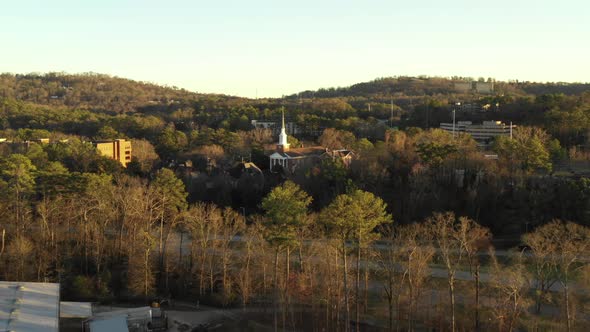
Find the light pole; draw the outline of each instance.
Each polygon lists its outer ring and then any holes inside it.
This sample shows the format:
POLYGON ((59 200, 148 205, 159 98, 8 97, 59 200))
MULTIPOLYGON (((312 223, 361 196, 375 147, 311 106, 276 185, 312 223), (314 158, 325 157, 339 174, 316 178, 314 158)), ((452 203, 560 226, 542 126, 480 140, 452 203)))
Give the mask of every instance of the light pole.
MULTIPOLYGON (((456 107, 454 107, 453 110, 453 129, 452 131, 453 135, 453 139, 455 139, 455 119, 456 107)), ((461 104, 462 103, 458 102, 454 105, 456 106, 460 106, 461 104)))

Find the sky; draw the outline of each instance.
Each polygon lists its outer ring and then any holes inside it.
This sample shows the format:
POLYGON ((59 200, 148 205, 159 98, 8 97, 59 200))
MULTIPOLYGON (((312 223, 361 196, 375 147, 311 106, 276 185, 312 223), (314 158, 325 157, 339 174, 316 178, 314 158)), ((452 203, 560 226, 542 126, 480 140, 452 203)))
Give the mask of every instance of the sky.
POLYGON ((99 73, 183 88, 202 93, 219 93, 248 97, 278 97, 307 90, 351 85, 381 77, 408 75, 490 77, 500 80, 590 82, 590 1, 584 0, 487 0, 363 0, 300 0, 294 1, 268 0, 160 0, 24 0, 14 1, 3 0, 0 13, 0 72, 19 73, 41 72, 99 73))

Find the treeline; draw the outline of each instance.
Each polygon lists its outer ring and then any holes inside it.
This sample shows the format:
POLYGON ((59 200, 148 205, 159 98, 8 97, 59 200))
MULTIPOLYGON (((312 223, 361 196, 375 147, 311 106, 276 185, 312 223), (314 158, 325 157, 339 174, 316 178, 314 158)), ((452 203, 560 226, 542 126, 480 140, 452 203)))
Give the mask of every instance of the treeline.
POLYGON ((312 98, 310 97, 322 98, 347 97, 397 98, 401 95, 414 96, 459 95, 455 87, 455 83, 483 82, 494 83, 496 94, 504 94, 508 93, 518 95, 534 94, 532 95, 553 94, 578 95, 588 91, 590 87, 590 83, 572 83, 558 82, 542 83, 523 81, 496 81, 492 78, 477 78, 455 76, 451 77, 437 77, 421 76, 415 77, 401 76, 378 78, 372 81, 354 84, 348 87, 326 88, 321 88, 317 90, 308 90, 288 96, 292 98, 299 97, 312 98))
POLYGON ((542 126, 567 147, 586 144, 590 99, 587 84, 540 84, 528 82, 496 82, 497 91, 493 95, 461 94, 454 91, 453 82, 464 81, 470 78, 406 77, 383 78, 345 88, 332 89, 303 93, 282 98, 253 100, 228 96, 197 94, 173 87, 166 87, 92 73, 77 75, 62 73, 20 75, 0 74, 1 121, 0 127, 4 129, 45 129, 90 137, 106 135, 98 131, 105 126, 114 128, 118 134, 134 138, 143 138, 155 143, 153 133, 170 124, 188 135, 192 130, 206 128, 223 129, 235 132, 251 130, 251 120, 279 120, 281 107, 285 108, 289 120, 295 122, 301 129, 302 138, 315 139, 326 127, 350 131, 361 138, 365 137, 373 141, 382 140, 384 129, 390 125, 406 128, 412 126, 427 128, 438 127, 440 122, 451 122, 451 110, 457 109, 457 120, 500 120, 521 125, 542 126), (488 107, 486 112, 474 112, 471 108, 456 108, 457 101, 477 108, 488 107))
POLYGON ((2 170, 0 275, 4 280, 59 281, 63 284, 62 299, 110 302, 135 299, 148 301, 157 296, 171 302, 184 300, 227 307, 238 306, 264 324, 280 329, 333 330, 403 329, 481 330, 552 329, 582 330, 588 327, 587 304, 587 256, 590 243, 590 229, 569 222, 553 221, 523 236, 524 252, 493 251, 491 231, 468 217, 460 217, 451 212, 434 214, 417 223, 401 226, 388 211, 384 201, 372 193, 349 186, 318 212, 311 211, 312 197, 293 182, 287 181, 271 190, 262 200, 261 213, 247 216, 241 211, 201 202, 188 205, 184 185, 169 169, 160 169, 150 182, 126 175, 113 176, 90 173, 69 173, 64 170, 38 172, 22 155, 12 155, 1 163, 2 170))
POLYGON ((401 224, 405 224, 424 219, 435 211, 451 211, 468 216, 489 228, 499 236, 513 236, 557 218, 574 221, 589 226, 588 214, 589 190, 587 178, 577 176, 557 176, 572 150, 568 151, 545 131, 534 127, 520 127, 514 130, 513 138, 499 138, 492 148, 499 157, 495 160, 486 159, 470 136, 460 135, 453 139, 452 135, 439 129, 424 130, 417 128, 384 131, 384 140, 373 142, 344 130, 326 129, 318 139, 318 144, 330 149, 349 148, 356 154, 349 167, 337 159, 325 159, 301 168, 295 174, 269 173, 265 149, 272 149, 275 139, 269 130, 232 131, 207 128, 191 131, 188 135, 169 124, 151 138, 155 145, 144 139, 133 139, 133 160, 125 170, 116 162, 100 156, 91 144, 70 135, 68 141, 47 144, 25 143, 29 139, 48 137, 58 138, 60 134, 39 129, 21 129, 11 132, 21 143, 0 143, 0 151, 3 160, 15 154, 25 157, 35 169, 33 176, 55 169, 62 169, 70 173, 95 173, 115 176, 126 174, 150 180, 159 168, 166 166, 172 168, 185 185, 190 204, 200 201, 210 202, 222 207, 245 208, 249 214, 261 212, 260 204, 264 196, 288 176, 313 197, 312 210, 319 211, 352 186, 374 193, 389 204, 388 212, 393 213, 401 224), (262 170, 262 175, 243 172, 240 159, 251 160, 262 170), (180 168, 177 164, 190 161, 190 168, 180 168))
POLYGON ((16 75, 4 73, 0 75, 0 96, 7 99, 13 99, 37 104, 61 106, 78 109, 86 109, 119 113, 134 111, 139 107, 152 103, 171 103, 177 100, 194 98, 198 95, 175 87, 163 87, 155 84, 135 81, 95 73, 77 74, 57 73, 16 75))
POLYGON ((455 82, 471 82, 473 79, 458 77, 449 78, 437 77, 425 77, 427 76, 413 77, 400 76, 398 77, 391 77, 379 78, 372 81, 355 84, 349 87, 328 88, 324 88, 313 91, 308 90, 292 96, 301 96, 309 98, 314 97, 324 98, 345 97, 350 97, 354 96, 361 97, 378 97, 385 98, 402 95, 413 96, 451 94, 456 93, 454 85, 455 82))

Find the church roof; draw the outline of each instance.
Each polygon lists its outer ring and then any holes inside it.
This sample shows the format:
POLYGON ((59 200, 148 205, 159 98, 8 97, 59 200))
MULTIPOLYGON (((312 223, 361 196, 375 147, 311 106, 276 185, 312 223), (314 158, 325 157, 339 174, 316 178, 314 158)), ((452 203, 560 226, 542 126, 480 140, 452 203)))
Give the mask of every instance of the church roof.
POLYGON ((339 149, 341 150, 336 150, 326 151, 325 155, 332 157, 336 157, 343 158, 354 155, 354 152, 350 151, 352 150, 343 149, 339 149))
POLYGON ((296 148, 292 148, 285 153, 293 157, 306 156, 316 155, 320 155, 324 153, 326 149, 320 146, 314 146, 316 147, 296 148))
POLYGON ((284 158, 290 159, 299 158, 304 158, 318 156, 322 155, 326 151, 324 147, 318 146, 314 146, 316 147, 294 148, 290 149, 284 152, 275 151, 272 155, 277 154, 284 158))

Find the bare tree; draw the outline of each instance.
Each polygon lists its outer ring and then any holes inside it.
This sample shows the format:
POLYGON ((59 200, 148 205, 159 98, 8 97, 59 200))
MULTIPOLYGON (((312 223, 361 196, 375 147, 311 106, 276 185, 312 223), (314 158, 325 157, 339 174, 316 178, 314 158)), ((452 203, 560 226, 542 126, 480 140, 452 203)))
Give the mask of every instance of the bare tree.
POLYGON ((125 253, 124 245, 126 241, 125 235, 130 233, 130 224, 134 219, 143 215, 144 209, 142 208, 146 203, 146 196, 148 195, 147 184, 140 179, 123 175, 115 178, 115 184, 112 195, 113 199, 114 227, 116 227, 118 234, 116 249, 118 257, 121 257, 125 253))
POLYGON ((459 218, 458 232, 460 244, 466 255, 467 261, 469 265, 470 272, 474 280, 475 298, 475 330, 479 330, 480 326, 479 310, 480 304, 480 267, 481 265, 479 257, 480 252, 484 252, 490 247, 491 234, 489 230, 479 225, 472 220, 466 217, 459 218))
POLYGON ((495 253, 490 248, 490 257, 492 257, 492 272, 491 287, 495 296, 495 304, 492 308, 492 313, 498 326, 497 331, 513 331, 517 326, 520 317, 525 313, 530 302, 527 297, 527 293, 530 287, 529 282, 529 273, 523 261, 522 253, 513 254, 511 264, 507 266, 501 266, 496 259, 495 253))
POLYGON ((469 232, 470 228, 476 227, 474 223, 467 219, 461 220, 457 220, 453 212, 447 212, 445 213, 436 213, 428 219, 428 223, 440 255, 447 271, 447 281, 449 289, 451 316, 451 330, 456 332, 455 293, 456 272, 466 255, 465 247, 462 241, 462 234, 469 232))
POLYGON ((7 250, 7 254, 10 258, 10 260, 15 268, 10 270, 14 270, 14 274, 10 273, 10 278, 16 280, 30 280, 30 276, 28 274, 28 267, 30 267, 29 263, 34 249, 33 243, 27 238, 21 235, 14 238, 9 244, 7 250))
POLYGON ((4 253, 5 247, 5 245, 6 229, 4 228, 3 227, 0 241, 0 265, 2 262, 2 257, 4 253))
POLYGON ((399 235, 397 228, 389 227, 382 227, 381 231, 384 236, 384 240, 388 243, 387 247, 383 250, 379 252, 377 259, 380 268, 379 271, 383 279, 383 286, 388 304, 388 328, 390 332, 394 331, 394 322, 395 302, 399 297, 401 281, 401 277, 397 270, 400 261, 399 252, 399 245, 397 244, 399 235))
POLYGON ((527 258, 532 262, 533 272, 533 286, 535 290, 535 311, 537 315, 540 314, 543 302, 546 298, 551 288, 557 282, 558 278, 557 272, 554 265, 554 260, 552 259, 556 251, 556 244, 552 241, 550 241, 546 238, 548 237, 542 229, 538 229, 538 231, 526 234, 522 237, 523 243, 529 247, 531 255, 527 258))
POLYGON ((408 330, 413 331, 415 315, 418 311, 418 306, 425 282, 428 280, 430 274, 429 265, 435 254, 435 249, 430 243, 432 239, 427 227, 423 224, 413 224, 406 226, 382 229, 388 243, 386 249, 382 251, 378 257, 382 274, 385 278, 384 289, 388 301, 389 315, 389 330, 393 331, 394 325, 393 319, 395 306, 399 311, 400 297, 404 291, 408 291, 408 330))
POLYGON ((239 270, 237 271, 236 282, 241 297, 242 307, 245 309, 255 290, 252 269, 254 264, 253 260, 255 256, 255 249, 259 250, 265 243, 259 234, 259 226, 255 224, 247 228, 243 235, 241 249, 243 253, 242 259, 239 260, 239 270))
POLYGON ((221 257, 220 261, 222 273, 221 274, 221 279, 223 287, 223 292, 224 304, 227 305, 231 294, 231 285, 229 273, 230 265, 235 257, 236 258, 231 247, 231 243, 235 236, 236 236, 245 228, 245 222, 242 215, 228 207, 223 210, 222 217, 222 225, 219 234, 216 234, 216 242, 218 242, 219 252, 221 257))
POLYGON ((418 303, 422 293, 424 285, 430 274, 429 264, 434 256, 435 250, 433 246, 429 244, 431 240, 430 235, 424 225, 418 224, 414 224, 405 227, 401 232, 401 249, 402 257, 401 264, 404 276, 407 282, 409 293, 409 313, 408 322, 409 330, 414 330, 414 319, 415 315, 418 311, 418 303))
POLYGON ((155 278, 152 271, 153 270, 151 252, 156 243, 156 239, 147 230, 141 230, 138 241, 139 241, 136 251, 129 254, 128 281, 129 289, 136 294, 142 294, 147 299, 148 295, 152 292, 154 288, 155 278))
POLYGON ((71 199, 70 202, 76 214, 78 233, 78 248, 82 249, 84 260, 83 259, 84 272, 88 277, 90 265, 94 262, 100 272, 106 240, 105 231, 110 225, 112 220, 113 210, 111 205, 112 201, 111 177, 105 175, 83 174, 84 187, 82 192, 77 199, 71 199))
POLYGON ((205 285, 209 269, 207 267, 212 258, 208 253, 220 225, 221 221, 221 213, 217 207, 212 204, 198 203, 189 210, 184 219, 184 225, 189 232, 191 239, 191 271, 197 274, 199 285, 199 296, 204 295, 205 285))
MULTIPOLYGON (((586 265, 585 259, 590 249, 590 231, 587 227, 569 222, 564 222, 559 220, 555 220, 547 224, 536 229, 533 234, 527 237, 530 242, 534 244, 537 243, 531 239, 541 242, 545 242, 555 250, 548 257, 557 275, 557 279, 560 283, 563 289, 564 300, 565 304, 566 322, 567 331, 571 331, 573 323, 573 317, 570 302, 570 290, 572 274, 586 265)), ((531 246, 532 251, 536 250, 531 246)))
POLYGON ((149 141, 142 139, 134 139, 132 143, 133 145, 133 159, 137 161, 139 166, 139 170, 143 172, 148 173, 159 159, 159 157, 155 150, 153 145, 149 141))
POLYGON ((52 265, 57 269, 61 266, 61 259, 66 253, 66 248, 60 248, 60 242, 64 241, 61 235, 64 222, 68 205, 66 200, 61 196, 51 197, 45 196, 36 204, 36 219, 41 230, 40 235, 36 242, 37 249, 38 279, 41 280, 40 275, 43 268, 47 268, 52 265), (42 251, 46 254, 41 254, 42 251))

